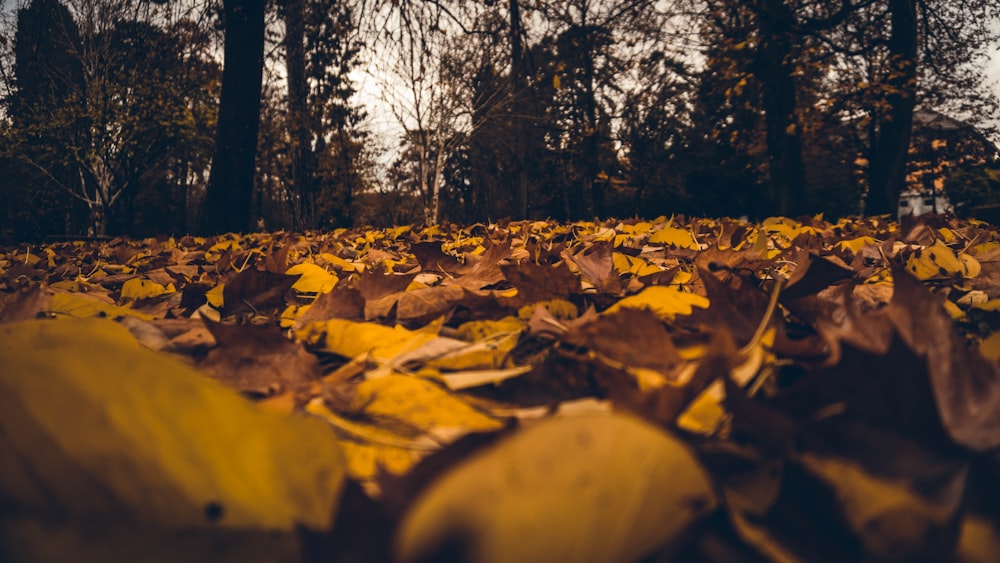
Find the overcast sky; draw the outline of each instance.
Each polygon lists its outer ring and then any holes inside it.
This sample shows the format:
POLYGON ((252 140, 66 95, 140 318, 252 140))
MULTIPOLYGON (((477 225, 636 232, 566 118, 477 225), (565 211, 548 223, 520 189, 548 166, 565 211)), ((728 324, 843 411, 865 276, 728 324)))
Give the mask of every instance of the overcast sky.
MULTIPOLYGON (((1000 96, 1000 48, 993 51, 987 70, 987 74, 993 83, 993 88, 999 98, 1000 96)), ((995 138, 994 142, 1000 143, 1000 138, 995 138)), ((1000 129, 1000 123, 996 123, 997 128, 1000 129)))

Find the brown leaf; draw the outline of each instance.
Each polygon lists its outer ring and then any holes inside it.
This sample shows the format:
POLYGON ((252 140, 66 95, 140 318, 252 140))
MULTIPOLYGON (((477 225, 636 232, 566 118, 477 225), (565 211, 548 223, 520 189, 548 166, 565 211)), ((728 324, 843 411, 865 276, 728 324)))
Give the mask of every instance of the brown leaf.
POLYGON ((250 267, 237 274, 226 283, 223 292, 223 302, 222 316, 227 316, 250 311, 267 314, 284 306, 286 294, 299 277, 269 272, 250 267))
POLYGON ((581 270, 582 277, 596 287, 602 293, 620 294, 623 288, 622 280, 614 268, 613 259, 614 248, 612 244, 607 242, 597 242, 574 254, 571 258, 581 270))
MULTIPOLYGON (((698 307, 692 308, 692 314, 681 321, 685 325, 696 327, 700 325, 716 327, 725 325, 738 346, 744 345, 750 341, 763 320, 768 307, 769 295, 755 285, 754 280, 740 275, 726 275, 727 281, 723 281, 709 271, 699 270, 699 278, 704 285, 706 297, 709 301, 709 307, 705 309, 698 307)), ((780 322, 780 316, 772 316, 770 323, 780 322)))
POLYGON ((853 271, 827 258, 813 254, 803 253, 798 261, 798 265, 787 281, 781 295, 782 300, 791 300, 814 295, 834 284, 839 284, 849 280, 855 275, 853 271))
POLYGON ((368 271, 354 280, 353 286, 367 302, 394 295, 405 290, 417 275, 416 273, 396 274, 372 271, 368 271))
POLYGON ((270 396, 286 390, 293 390, 312 381, 318 380, 322 375, 317 358, 306 350, 302 344, 288 340, 277 328, 248 325, 235 325, 206 321, 205 324, 218 343, 197 366, 214 378, 242 392, 262 396, 270 396))
MULTIPOLYGON (((446 286, 436 286, 401 292, 395 299, 395 320, 403 323, 420 325, 450 312, 466 295, 466 290, 460 287, 446 286)), ((369 315, 370 305, 377 302, 369 302, 366 306, 366 316, 369 320, 382 317, 387 317, 389 313, 369 315)))
POLYGON ((581 289, 579 278, 571 272, 564 262, 560 262, 553 266, 546 266, 529 263, 518 265, 505 265, 500 267, 506 277, 518 290, 518 298, 523 303, 530 303, 555 299, 566 299, 571 295, 580 293, 581 289))
POLYGON ((649 311, 629 308, 622 308, 614 313, 602 316, 593 321, 576 327, 561 337, 564 344, 580 347, 628 367, 640 367, 655 370, 666 376, 672 375, 680 365, 680 358, 663 323, 657 315, 649 311))
POLYGON ((970 350, 955 328, 941 301, 900 267, 894 267, 895 292, 886 312, 907 345, 926 360, 938 410, 948 432, 957 443, 977 451, 987 451, 1000 447, 1000 365, 986 360, 979 354, 970 350))
POLYGON ((351 286, 338 285, 332 291, 320 294, 310 307, 295 323, 295 330, 300 329, 307 324, 314 321, 324 321, 336 318, 351 320, 364 320, 365 300, 360 291, 351 286))
POLYGON ((49 297, 41 285, 32 285, 18 289, 13 293, 0 293, 0 323, 5 323, 32 319, 47 308, 49 297))
POLYGON ((410 245, 410 252, 414 254, 423 271, 436 272, 446 272, 453 273, 459 271, 463 265, 456 258, 443 252, 441 242, 417 242, 410 245))
POLYGON ((478 256, 469 253, 465 254, 465 263, 454 272, 459 276, 455 278, 445 278, 443 285, 455 285, 474 291, 493 286, 505 280, 505 276, 500 266, 500 261, 509 257, 510 251, 510 241, 504 242, 490 246, 484 253, 478 256))

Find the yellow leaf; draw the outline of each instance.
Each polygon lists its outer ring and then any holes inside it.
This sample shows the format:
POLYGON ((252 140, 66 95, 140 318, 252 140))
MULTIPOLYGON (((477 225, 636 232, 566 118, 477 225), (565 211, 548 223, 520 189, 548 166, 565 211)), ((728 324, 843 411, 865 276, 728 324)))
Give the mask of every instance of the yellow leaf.
POLYGON ((484 563, 500 561, 634 561, 677 539, 700 518, 713 510, 716 503, 710 480, 684 442, 634 417, 621 414, 593 414, 546 419, 496 444, 480 450, 434 482, 415 502, 398 528, 395 546, 397 559, 404 562, 422 560, 456 537, 467 540, 467 559, 484 563))
POLYGON ((649 310, 666 320, 673 320, 676 315, 690 315, 693 311, 693 307, 705 308, 709 307, 709 300, 705 297, 693 293, 681 291, 676 286, 650 286, 635 295, 624 298, 608 309, 606 313, 613 313, 623 307, 649 310))
POLYGON ((699 250, 699 245, 689 230, 667 226, 652 234, 648 240, 649 244, 664 244, 680 248, 684 248, 694 250, 699 250))
POLYGON ((987 311, 996 311, 1000 310, 1000 299, 990 299, 988 301, 974 305, 975 308, 987 311))
POLYGON ((712 435, 717 431, 722 423, 725 413, 721 404, 725 396, 724 386, 721 381, 715 381, 699 394, 677 419, 677 426, 689 432, 705 435, 712 435))
POLYGON ((372 323, 357 322, 340 319, 331 319, 326 321, 309 323, 296 334, 299 339, 321 347, 325 351, 349 358, 353 358, 362 354, 370 353, 375 361, 385 362, 402 353, 417 349, 423 344, 435 338, 436 334, 419 331, 410 331, 400 326, 388 327, 372 323))
POLYGON ((956 560, 967 562, 990 562, 1000 550, 1000 527, 991 519, 985 516, 977 516, 968 513, 962 520, 959 543, 956 553, 956 560))
POLYGON ((449 371, 493 369, 500 368, 510 352, 517 344, 520 331, 515 331, 507 334, 499 333, 493 337, 469 344, 429 360, 427 366, 449 371))
POLYGON ((305 305, 289 305, 281 314, 279 320, 279 325, 283 328, 292 328, 297 320, 308 311, 312 304, 307 304, 305 305))
POLYGON ((971 248, 970 252, 976 255, 980 255, 1000 247, 1000 242, 993 241, 976 245, 971 248))
POLYGON ((306 411, 322 418, 335 427, 339 436, 338 440, 347 460, 347 472, 352 478, 360 480, 371 480, 377 478, 380 468, 398 475, 407 471, 427 453, 440 449, 440 444, 424 436, 415 436, 412 431, 407 434, 400 434, 388 428, 347 418, 333 412, 326 406, 320 397, 310 401, 306 406, 306 411))
POLYGON ((291 287, 299 293, 314 294, 326 293, 332 290, 338 282, 338 277, 332 273, 315 264, 309 263, 300 263, 287 269, 286 275, 299 275, 300 277, 291 287))
POLYGON ((27 511, 86 523, 90 521, 144 522, 179 529, 218 527, 293 531, 299 525, 318 530, 329 528, 345 475, 345 460, 328 427, 322 422, 267 413, 183 363, 141 347, 125 328, 107 319, 70 319, 51 321, 30 321, 0 326, 0 445, 0 496, 27 511))
POLYGON ((29 252, 22 254, 15 255, 13 258, 14 262, 28 264, 26 265, 34 266, 41 260, 41 256, 37 254, 32 253, 29 248, 29 252))
POLYGON ((644 221, 633 224, 621 224, 618 226, 618 230, 627 234, 634 234, 647 233, 651 231, 653 227, 653 223, 644 221))
POLYGON ((937 244, 918 250, 909 256, 905 268, 918 279, 924 280, 941 277, 945 277, 955 274, 962 274, 965 270, 963 263, 957 258, 952 250, 942 244, 937 244))
POLYGON ((682 285, 690 283, 694 277, 692 273, 688 271, 682 269, 678 270, 670 282, 671 285, 682 285))
POLYGON ((543 307, 558 320, 569 320, 579 317, 579 311, 575 304, 566 300, 560 299, 553 299, 553 300, 535 303, 522 307, 518 312, 518 319, 527 320, 531 318, 536 307, 543 307))
POLYGON ((222 309, 224 302, 224 291, 225 283, 219 283, 206 293, 206 299, 208 304, 217 309, 222 309))
POLYGON ((86 318, 100 316, 111 318, 117 318, 125 316, 133 316, 145 320, 153 320, 151 316, 136 311, 126 306, 118 306, 94 299, 83 294, 58 292, 52 295, 49 307, 49 311, 58 315, 67 315, 71 317, 86 318))
POLYGON ((394 240, 405 234, 409 233, 412 229, 412 225, 405 225, 387 229, 386 228, 385 235, 386 237, 394 240))
POLYGON ((628 273, 632 266, 632 262, 629 256, 619 252, 614 252, 612 256, 613 260, 613 266, 616 272, 620 274, 628 273))
POLYGON ((967 315, 956 303, 949 300, 944 300, 944 306, 949 315, 953 320, 957 320, 961 319, 967 315))
POLYGON ((635 378, 638 388, 640 392, 645 392, 661 388, 671 382, 660 372, 652 369, 639 367, 633 367, 627 366, 626 371, 635 378))
POLYGON ((503 426, 500 421, 478 411, 439 385, 423 378, 397 374, 393 374, 368 380, 359 384, 352 400, 352 407, 363 410, 369 416, 391 418, 426 432, 443 429, 450 432, 457 429, 464 432, 497 430, 503 426))
POLYGON ((219 241, 214 244, 206 251, 205 256, 206 261, 213 262, 219 260, 224 252, 231 250, 235 250, 240 248, 238 241, 234 239, 225 239, 219 241))
POLYGON ((320 260, 329 264, 335 268, 345 272, 351 272, 362 271, 363 267, 348 261, 338 256, 328 253, 321 253, 319 256, 320 260))
POLYGON ((166 287, 153 281, 139 278, 133 278, 126 281, 123 285, 121 291, 121 300, 132 301, 157 297, 169 293, 177 292, 172 283, 166 287))
POLYGON ((983 339, 979 346, 979 350, 983 357, 992 361, 1000 360, 1000 330, 991 334, 983 339))
POLYGON ((842 240, 833 245, 837 248, 843 250, 850 250, 851 254, 855 254, 867 246, 877 244, 877 242, 872 236, 863 236, 848 240, 842 240))
POLYGON ((497 334, 508 334, 520 332, 525 326, 524 322, 514 317, 509 316, 498 320, 493 320, 471 321, 464 323, 457 328, 455 333, 458 338, 471 342, 476 342, 487 338, 497 334))
POLYGON ((958 254, 958 258, 962 265, 962 275, 966 278, 973 278, 977 276, 981 273, 982 267, 979 261, 974 257, 966 253, 958 254))
POLYGON ((630 273, 638 277, 644 276, 656 273, 662 270, 658 267, 649 263, 641 257, 632 257, 615 251, 613 258, 614 269, 620 274, 630 273))

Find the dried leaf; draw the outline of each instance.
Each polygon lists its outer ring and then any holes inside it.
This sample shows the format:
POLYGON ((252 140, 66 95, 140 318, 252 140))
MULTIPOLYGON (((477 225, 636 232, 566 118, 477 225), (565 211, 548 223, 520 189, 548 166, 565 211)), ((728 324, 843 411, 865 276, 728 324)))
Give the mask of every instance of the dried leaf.
POLYGON ((328 430, 314 422, 267 414, 183 364, 140 347, 126 330, 110 321, 98 319, 69 319, 56 321, 28 321, 0 326, 0 359, 5 367, 0 378, 0 457, 5 468, 0 485, 4 497, 26 512, 69 518, 81 524, 142 522, 174 528, 217 526, 291 531, 296 525, 328 529, 344 475, 344 459, 328 430))
POLYGON ((631 416, 614 414, 584 416, 544 421, 478 452, 434 483, 407 512, 397 534, 395 552, 401 561, 423 560, 457 547, 463 561, 632 561, 671 543, 716 505, 710 482, 694 456, 681 441, 631 416))

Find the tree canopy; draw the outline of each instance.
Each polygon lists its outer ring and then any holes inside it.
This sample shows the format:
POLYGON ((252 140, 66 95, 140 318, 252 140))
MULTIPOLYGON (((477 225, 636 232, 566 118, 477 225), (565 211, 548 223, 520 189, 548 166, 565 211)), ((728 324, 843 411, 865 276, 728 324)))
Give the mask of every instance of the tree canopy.
MULTIPOLYGON (((969 123, 989 138, 1000 105, 983 70, 990 45, 997 45, 1000 6, 986 0, 931 2, 924 0, 847 0, 825 4, 796 0, 732 0, 500 2, 345 0, 222 0, 195 5, 114 0, 22 0, 3 16, 0 176, 5 222, 16 239, 62 234, 250 231, 261 225, 301 230, 393 221, 442 222, 534 217, 579 218, 670 213, 743 216, 894 212, 899 192, 920 188, 913 158, 914 111, 934 110, 969 123)), ((990 154, 938 169, 942 176, 986 169, 990 154)))

